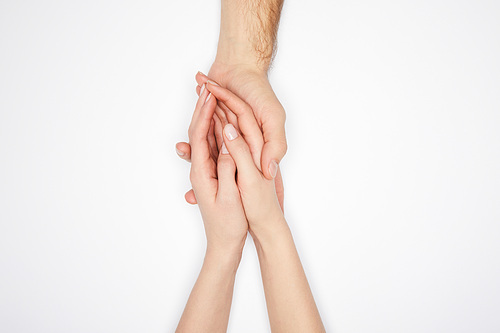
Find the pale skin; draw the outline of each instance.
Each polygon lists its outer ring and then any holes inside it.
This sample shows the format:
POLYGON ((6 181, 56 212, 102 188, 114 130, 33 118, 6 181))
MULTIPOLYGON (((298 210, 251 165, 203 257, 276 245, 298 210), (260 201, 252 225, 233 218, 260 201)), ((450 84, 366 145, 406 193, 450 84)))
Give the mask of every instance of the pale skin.
MULTIPOLYGON (((285 111, 275 94, 269 82, 267 75, 275 50, 277 32, 283 0, 221 0, 221 21, 219 39, 216 58, 207 75, 199 73, 195 76, 198 84, 197 90, 198 94, 202 85, 209 79, 230 90, 249 105, 252 109, 263 134, 264 144, 259 164, 262 171, 267 179, 275 179, 278 196, 281 206, 283 206, 283 186, 279 169, 279 164, 286 152, 287 148, 285 133, 285 111)), ((180 157, 189 161, 191 156, 189 143, 181 142, 175 146, 180 157)), ((192 190, 186 193, 185 200, 192 204, 196 204, 196 198, 192 190)), ((223 103, 219 101, 216 112, 220 115, 226 109, 223 103)))
POLYGON ((204 223, 207 240, 207 246, 205 258, 200 274, 194 286, 183 314, 178 325, 177 332, 226 332, 236 271, 240 260, 247 233, 248 226, 235 179, 236 168, 232 158, 226 154, 220 154, 213 156, 208 138, 209 133, 213 134, 212 120, 217 102, 213 96, 206 101, 209 94, 207 90, 200 95, 195 109, 189 131, 189 137, 192 150, 192 164, 190 177, 194 192, 196 196, 204 223))
POLYGON ((191 181, 204 222, 207 239, 207 250, 202 270, 190 296, 178 327, 177 332, 226 332, 235 275, 240 260, 247 230, 252 235, 258 253, 270 323, 272 332, 325 332, 324 328, 292 238, 291 233, 279 204, 274 181, 266 178, 261 170, 259 157, 263 149, 264 139, 250 106, 224 87, 209 83, 203 86, 193 117, 189 132, 192 162, 191 181), (213 155, 218 146, 214 128, 223 124, 214 116, 217 100, 227 105, 227 119, 237 120, 238 128, 230 123, 223 126, 219 155, 213 155))
POLYGON ((267 75, 275 50, 276 35, 283 0, 222 0, 221 27, 216 58, 207 76, 199 72, 196 76, 198 99, 189 132, 190 141, 178 143, 175 148, 180 157, 192 162, 191 179, 193 189, 186 193, 186 202, 198 204, 203 218, 207 240, 207 250, 201 271, 179 323, 177 332, 226 332, 235 278, 247 232, 252 235, 258 253, 270 323, 272 332, 325 332, 289 229, 283 214, 283 188, 279 165, 287 149, 284 126, 285 122, 285 111, 270 86, 267 75))

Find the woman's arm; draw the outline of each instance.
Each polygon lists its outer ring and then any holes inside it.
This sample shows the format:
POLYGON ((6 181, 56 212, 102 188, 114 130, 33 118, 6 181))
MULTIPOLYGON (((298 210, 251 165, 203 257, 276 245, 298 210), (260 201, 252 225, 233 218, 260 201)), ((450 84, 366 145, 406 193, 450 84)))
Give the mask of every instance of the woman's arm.
POLYGON ((270 323, 272 332, 325 332, 324 328, 304 272, 289 228, 280 208, 276 194, 274 181, 266 179, 260 169, 259 157, 262 150, 263 141, 262 134, 254 117, 251 108, 235 95, 228 90, 215 85, 209 84, 208 89, 236 115, 240 131, 231 124, 225 125, 223 133, 224 143, 236 163, 237 171, 237 180, 243 204, 249 225, 249 230, 255 242, 259 258, 270 323))
POLYGON ((199 276, 190 296, 177 328, 176 332, 226 332, 231 305, 235 276, 240 260, 247 233, 248 226, 235 179, 236 167, 232 158, 223 148, 219 154, 215 141, 208 139, 213 132, 214 123, 212 119, 216 104, 215 98, 204 88, 197 103, 189 131, 192 164, 190 177, 196 199, 199 205, 205 228, 207 239, 207 247, 205 259, 199 276))
POLYGON ((235 277, 239 262, 240 257, 229 256, 218 253, 207 253, 200 274, 194 286, 180 321, 176 332, 226 332, 227 328, 232 299, 235 277))
POLYGON ((324 328, 297 251, 289 228, 285 220, 281 219, 277 221, 270 221, 268 230, 259 234, 252 233, 259 259, 267 306, 272 332, 325 332, 324 328))

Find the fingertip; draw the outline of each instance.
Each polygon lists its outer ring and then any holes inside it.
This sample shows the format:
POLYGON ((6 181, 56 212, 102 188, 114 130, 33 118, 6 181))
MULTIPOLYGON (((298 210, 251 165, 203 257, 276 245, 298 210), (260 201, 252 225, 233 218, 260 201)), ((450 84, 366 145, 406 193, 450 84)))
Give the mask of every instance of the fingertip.
POLYGON ((267 179, 271 180, 275 178, 279 168, 279 164, 286 151, 286 143, 282 145, 278 145, 274 142, 268 141, 270 142, 265 143, 262 151, 262 155, 261 164, 264 175, 267 179))
POLYGON ((177 155, 181 158, 189 161, 190 157, 190 146, 188 143, 184 142, 178 142, 175 146, 175 148, 177 155))
POLYGON ((239 135, 235 127, 230 123, 229 123, 225 125, 223 131, 226 138, 230 141, 231 141, 237 138, 239 135))
POLYGON ((208 77, 203 73, 199 71, 198 72, 195 76, 195 79, 198 84, 200 86, 208 80, 208 77))
POLYGON ((278 168, 278 165, 276 161, 272 160, 268 162, 267 161, 263 161, 261 166, 263 171, 264 176, 266 179, 271 180, 275 179, 278 168))
POLYGON ((273 160, 270 161, 268 169, 269 173, 273 180, 275 178, 278 170, 278 165, 277 161, 273 159, 273 160))
POLYGON ((197 203, 197 202, 193 189, 192 189, 187 192, 186 193, 184 197, 185 197, 186 202, 192 205, 198 204, 197 203))
POLYGON ((179 157, 183 157, 187 154, 185 153, 187 152, 183 151, 183 143, 179 142, 180 143, 177 143, 175 147, 176 151, 176 153, 177 153, 179 157))
POLYGON ((211 87, 209 86, 213 87, 215 86, 216 87, 220 87, 220 85, 216 82, 208 79, 207 82, 206 80, 207 86, 211 87))

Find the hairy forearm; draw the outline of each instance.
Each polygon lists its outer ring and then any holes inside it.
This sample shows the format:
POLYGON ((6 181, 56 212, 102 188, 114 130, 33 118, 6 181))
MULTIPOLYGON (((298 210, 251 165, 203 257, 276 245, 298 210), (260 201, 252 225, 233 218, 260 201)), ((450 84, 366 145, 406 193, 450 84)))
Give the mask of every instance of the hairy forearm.
POLYGON ((258 253, 270 322, 272 332, 324 332, 324 328, 299 257, 290 231, 284 220, 275 224, 274 229, 259 235, 252 234, 258 253))
POLYGON ((277 32, 282 8, 283 4, 283 0, 222 0, 221 11, 221 21, 220 32, 217 56, 217 61, 226 63, 230 63, 254 65, 263 70, 267 70, 273 58, 276 48, 277 32))
POLYGON ((218 253, 211 253, 207 252, 200 274, 194 286, 178 326, 176 332, 226 332, 231 305, 236 272, 241 257, 226 257, 222 256, 218 253))

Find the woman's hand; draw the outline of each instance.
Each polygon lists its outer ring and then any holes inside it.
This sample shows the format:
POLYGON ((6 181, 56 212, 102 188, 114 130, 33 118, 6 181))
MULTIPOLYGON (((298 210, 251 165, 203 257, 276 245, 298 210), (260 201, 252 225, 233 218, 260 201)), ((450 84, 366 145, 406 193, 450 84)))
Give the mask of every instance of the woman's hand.
POLYGON ((207 253, 219 254, 224 257, 233 256, 240 258, 246 237, 248 226, 235 178, 236 168, 234 161, 229 154, 223 154, 224 148, 219 154, 214 135, 214 129, 215 125, 213 117, 217 102, 213 95, 204 86, 197 103, 188 132, 191 149, 191 159, 192 163, 190 177, 195 197, 203 219, 207 238, 207 253))
MULTIPOLYGON (((292 236, 279 205, 274 181, 266 178, 260 168, 260 159, 263 143, 263 137, 252 110, 248 105, 227 89, 208 83, 207 88, 218 100, 223 102, 237 118, 240 131, 230 122, 223 128, 223 140, 237 167, 237 182, 252 236, 258 253, 271 328, 271 332, 325 332, 323 325, 298 255, 292 236)), ((227 117, 231 118, 231 112, 227 112, 227 117)))
MULTIPOLYGON (((284 189, 280 169, 277 165, 284 155, 287 149, 285 134, 285 111, 270 86, 266 73, 247 66, 229 66, 225 64, 214 63, 208 76, 198 72, 196 76, 197 85, 196 90, 200 94, 202 85, 207 83, 210 78, 222 86, 227 88, 240 97, 250 106, 264 137, 264 147, 258 155, 260 169, 269 180, 274 177, 276 191, 280 205, 283 211, 284 195, 284 189)), ((184 142, 179 142, 176 146, 178 156, 190 162, 191 152, 189 144, 184 142)), ((238 124, 231 121, 230 117, 225 118, 224 112, 228 113, 226 105, 220 99, 215 111, 222 121, 226 120, 238 128, 238 124)), ((197 204, 192 191, 187 191, 186 196, 186 201, 192 204, 197 204)), ((221 137, 221 131, 216 133, 221 137)))
POLYGON ((258 237, 262 234, 269 233, 277 227, 282 228, 286 225, 276 192, 275 181, 266 178, 261 169, 261 157, 264 144, 263 136, 251 107, 229 90, 208 82, 206 88, 220 101, 227 107, 226 116, 230 122, 223 127, 223 141, 236 165, 237 171, 237 183, 241 198, 252 236, 258 237), (238 123, 238 128, 232 124, 238 123))

